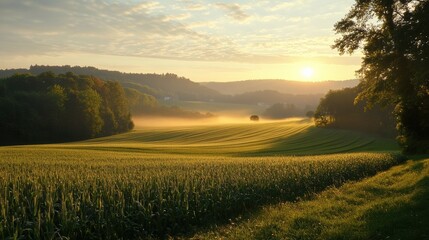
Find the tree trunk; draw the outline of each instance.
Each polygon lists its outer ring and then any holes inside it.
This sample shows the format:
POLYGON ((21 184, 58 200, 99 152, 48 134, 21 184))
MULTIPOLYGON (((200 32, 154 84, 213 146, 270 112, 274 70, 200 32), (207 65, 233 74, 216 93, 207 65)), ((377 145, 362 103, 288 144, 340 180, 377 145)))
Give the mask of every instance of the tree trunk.
POLYGON ((412 82, 412 76, 410 68, 410 63, 406 56, 406 52, 407 42, 403 42, 398 31, 400 31, 395 24, 394 19, 394 3, 390 4, 386 4, 386 9, 385 20, 388 31, 392 39, 394 48, 394 53, 396 57, 396 61, 393 62, 395 66, 391 66, 396 74, 397 88, 398 104, 395 110, 395 115, 397 119, 397 128, 399 132, 398 141, 403 147, 405 153, 414 153, 419 152, 419 142, 421 139, 421 127, 420 120, 421 114, 418 105, 417 92, 412 82))

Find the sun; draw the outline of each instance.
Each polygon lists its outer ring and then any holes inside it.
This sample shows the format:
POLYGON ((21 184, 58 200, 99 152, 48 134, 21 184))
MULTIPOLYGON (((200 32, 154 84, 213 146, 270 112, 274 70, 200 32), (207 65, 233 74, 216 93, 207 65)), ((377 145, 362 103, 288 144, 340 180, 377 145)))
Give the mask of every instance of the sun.
POLYGON ((309 79, 313 77, 314 75, 314 69, 310 67, 305 67, 301 69, 301 76, 304 78, 309 79))

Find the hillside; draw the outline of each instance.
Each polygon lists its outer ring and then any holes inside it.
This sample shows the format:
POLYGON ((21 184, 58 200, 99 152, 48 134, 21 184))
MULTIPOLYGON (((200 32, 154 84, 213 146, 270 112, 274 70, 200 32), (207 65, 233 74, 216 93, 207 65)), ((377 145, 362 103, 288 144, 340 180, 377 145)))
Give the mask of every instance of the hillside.
MULTIPOLYGON (((306 82, 282 80, 254 80, 223 82, 209 82, 197 83, 185 78, 170 73, 166 74, 159 74, 125 73, 117 71, 104 70, 91 67, 67 66, 48 66, 34 65, 27 69, 23 68, 19 69, 10 69, 0 70, 0 78, 4 78, 12 75, 16 73, 29 73, 37 75, 43 72, 50 71, 56 74, 63 74, 69 72, 79 75, 92 75, 105 80, 119 81, 125 87, 133 88, 147 94, 160 98, 171 97, 186 101, 208 100, 227 101, 225 95, 237 95, 252 92, 258 92, 266 90, 276 91, 283 94, 300 95, 315 95, 319 96, 325 94, 330 90, 334 90, 349 87, 353 87, 358 84, 358 80, 333 81, 319 82, 306 82)), ((233 102, 240 103, 240 99, 234 99, 233 102)))
POLYGON ((225 226, 215 228, 210 231, 197 234, 189 239, 199 240, 212 239, 251 240, 274 239, 301 239, 324 240, 347 239, 352 240, 375 239, 429 239, 429 208, 427 204, 429 197, 429 155, 413 157, 405 163, 394 167, 373 177, 360 181, 348 183, 338 188, 332 188, 303 201, 283 203, 265 207, 260 211, 244 221, 238 219, 225 226))
POLYGON ((0 234, 3 238, 44 239, 57 234, 63 238, 78 239, 110 239, 114 236, 120 236, 126 239, 166 239, 192 235, 195 231, 225 224, 243 214, 254 213, 263 206, 299 200, 309 194, 315 194, 329 187, 339 186, 347 181, 363 179, 400 163, 404 160, 397 152, 397 145, 391 140, 354 132, 314 128, 310 121, 297 119, 288 121, 249 123, 230 123, 200 126, 162 127, 144 127, 128 133, 86 141, 58 144, 0 147, 0 188, 11 191, 0 191, 0 213, 1 223, 0 234))
POLYGON ((204 118, 206 112, 231 114, 236 115, 261 114, 268 108, 277 103, 292 105, 297 109, 295 116, 304 116, 307 111, 315 110, 321 98, 331 89, 339 89, 356 85, 358 80, 318 82, 304 82, 280 80, 254 80, 224 83, 197 83, 174 74, 157 74, 125 73, 117 71, 103 70, 92 67, 67 66, 42 66, 36 65, 26 69, 16 69, 0 70, 0 79, 18 73, 29 73, 35 75, 48 71, 58 74, 72 72, 77 75, 91 75, 106 80, 118 81, 128 91, 137 90, 134 95, 141 95, 140 100, 134 98, 135 106, 131 106, 133 115, 151 115, 179 117, 183 116, 190 117, 204 118), (204 114, 183 111, 182 109, 168 109, 163 106, 178 106, 183 107, 187 110, 199 111, 204 114), (160 103, 156 109, 148 109, 147 106, 152 105, 156 100, 160 103), (155 101, 145 102, 151 96, 155 97, 155 101), (192 103, 201 103, 196 106, 192 103), (212 106, 218 106, 215 110, 212 106))
POLYGON ((67 66, 44 66, 34 65, 27 69, 14 69, 0 70, 0 78, 8 77, 16 73, 30 73, 36 75, 45 72, 50 71, 56 74, 63 74, 69 72, 79 75, 91 75, 105 80, 116 81, 120 82, 124 87, 128 87, 136 89, 145 93, 153 95, 159 98, 169 97, 187 101, 203 100, 207 101, 211 99, 219 97, 221 94, 214 90, 208 88, 197 83, 193 82, 186 78, 177 76, 177 75, 168 73, 166 74, 157 74, 125 73, 117 71, 103 70, 92 67, 67 66))
POLYGON ((215 90, 224 94, 229 94, 233 95, 264 90, 273 90, 277 91, 281 93, 292 94, 326 94, 330 90, 335 90, 344 88, 349 87, 353 87, 357 85, 359 81, 357 80, 334 81, 316 82, 306 82, 283 80, 246 80, 244 81, 222 82, 204 82, 200 84, 209 88, 215 90))
POLYGON ((220 156, 221 155, 235 156, 272 155, 306 155, 327 154, 349 152, 364 152, 381 150, 386 151, 395 151, 399 150, 394 140, 382 138, 367 134, 351 131, 316 128, 310 120, 293 119, 295 120, 253 123, 240 121, 236 123, 212 124, 200 126, 166 127, 139 127, 136 120, 136 130, 124 134, 63 145, 57 144, 56 148, 76 149, 96 150, 156 153, 188 153, 220 156))
POLYGON ((292 104, 301 109, 309 108, 311 109, 315 109, 319 103, 320 99, 325 95, 321 94, 296 94, 282 93, 278 91, 272 90, 260 90, 260 91, 241 93, 230 97, 227 101, 238 104, 250 104, 264 106, 266 107, 276 103, 283 103, 292 104))

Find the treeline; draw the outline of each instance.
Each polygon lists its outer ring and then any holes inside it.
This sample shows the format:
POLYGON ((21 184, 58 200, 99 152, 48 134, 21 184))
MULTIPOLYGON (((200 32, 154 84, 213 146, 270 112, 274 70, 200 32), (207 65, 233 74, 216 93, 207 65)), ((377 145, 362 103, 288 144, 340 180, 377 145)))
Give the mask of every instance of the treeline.
POLYGON ((396 133, 394 116, 392 115, 393 107, 385 107, 375 106, 370 109, 365 109, 366 103, 362 101, 355 103, 355 100, 360 91, 360 86, 352 88, 346 88, 342 90, 329 91, 326 96, 322 98, 314 116, 315 122, 317 126, 356 130, 390 137, 394 137, 396 133))
POLYGON ((184 101, 208 101, 211 99, 215 99, 221 95, 221 94, 214 90, 208 88, 185 78, 172 73, 159 74, 151 73, 125 73, 117 71, 104 70, 93 67, 86 67, 63 65, 65 66, 54 66, 34 65, 27 69, 18 69, 0 70, 0 77, 8 77, 15 73, 30 73, 36 75, 49 71, 58 74, 64 74, 68 72, 72 72, 78 75, 82 75, 95 76, 101 79, 112 81, 117 81, 124 87, 134 88, 142 92, 156 97, 160 99, 165 97, 169 97, 184 101))
POLYGON ((282 119, 294 117, 301 117, 306 116, 306 112, 312 111, 313 108, 310 106, 305 107, 307 108, 297 108, 294 104, 286 103, 275 103, 266 109, 262 114, 263 118, 274 119, 282 119))
POLYGON ((321 97, 323 97, 323 94, 304 94, 300 95, 292 94, 287 94, 272 90, 259 90, 261 91, 248 92, 231 96, 227 95, 223 97, 222 101, 227 103, 242 104, 256 105, 257 104, 262 105, 266 105, 270 106, 274 104, 281 103, 293 104, 295 107, 300 109, 311 108, 315 109, 316 108, 321 97))
POLYGON ((158 100, 153 96, 132 88, 125 88, 125 91, 132 115, 136 117, 144 116, 159 117, 171 117, 175 118, 196 119, 200 119, 214 117, 214 115, 210 113, 203 114, 199 112, 195 111, 186 110, 176 106, 167 106, 160 104, 158 100))
POLYGON ((182 77, 170 73, 164 74, 151 74, 129 73, 124 73, 117 71, 103 70, 92 67, 68 66, 70 65, 60 66, 52 66, 34 65, 27 69, 18 69, 0 70, 0 78, 9 77, 17 73, 26 73, 36 75, 46 72, 52 72, 59 75, 71 72, 77 75, 81 75, 94 76, 100 79, 119 82, 126 92, 127 99, 130 103, 130 110, 133 116, 148 116, 161 117, 190 118, 194 119, 211 117, 214 115, 208 114, 204 114, 195 111, 191 111, 177 107, 172 107, 163 105, 158 101, 166 98, 184 101, 208 101, 213 99, 217 99, 222 95, 215 91, 207 88, 182 77))
POLYGON ((0 79, 0 130, 1 134, 0 139, 0 144, 11 144, 55 142, 85 139, 90 138, 109 135, 127 131, 133 128, 128 104, 124 90, 119 83, 106 81, 90 76, 76 75, 70 72, 58 75, 51 72, 45 72, 36 76, 29 74, 16 74, 8 78, 0 79))

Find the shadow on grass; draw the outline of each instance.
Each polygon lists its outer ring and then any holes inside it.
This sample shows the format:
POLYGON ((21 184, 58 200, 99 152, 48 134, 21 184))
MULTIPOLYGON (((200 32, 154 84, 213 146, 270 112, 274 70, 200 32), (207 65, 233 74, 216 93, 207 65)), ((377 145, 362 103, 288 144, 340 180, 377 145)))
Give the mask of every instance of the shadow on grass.
POLYGON ((400 149, 398 145, 394 140, 374 135, 354 131, 338 129, 328 129, 312 127, 301 132, 283 138, 279 138, 272 141, 270 146, 264 149, 236 154, 243 157, 252 156, 268 156, 291 155, 315 155, 339 153, 378 151, 387 151, 385 152, 399 151, 400 149))
MULTIPOLYGON (((429 239, 429 176, 424 176, 413 185, 408 187, 413 189, 409 201, 403 202, 399 202, 391 207, 387 206, 387 209, 372 209, 366 213, 366 227, 371 237, 370 239, 429 239)), ((429 158, 427 154, 426 156, 416 157, 412 157, 416 162, 410 168, 411 171, 421 173, 424 168, 424 162, 420 162, 419 160, 425 158, 429 158)))
POLYGON ((328 214, 327 219, 322 216, 330 209, 337 209, 335 200, 315 212, 309 211, 301 215, 295 216, 286 229, 280 229, 273 225, 267 225, 257 231, 255 239, 300 239, 304 240, 319 239, 365 239, 378 240, 384 239, 403 240, 408 239, 429 240, 429 155, 411 157, 411 161, 409 166, 395 173, 379 178, 376 182, 368 183, 345 194, 346 198, 355 198, 363 200, 358 204, 345 212, 340 209, 332 211, 338 215, 328 214), (334 220, 332 224, 330 218, 334 219, 337 215, 341 221, 334 220))

